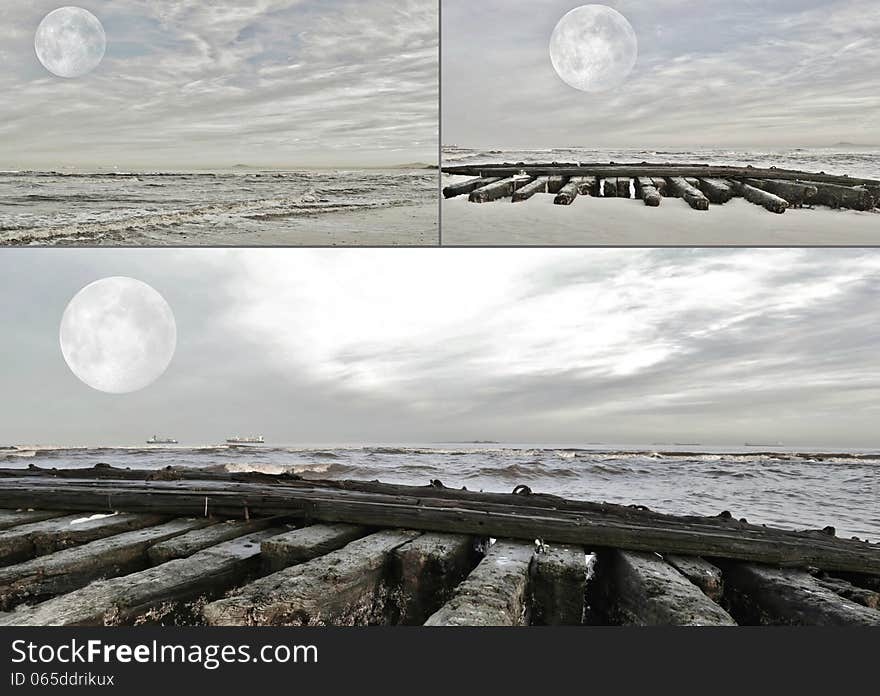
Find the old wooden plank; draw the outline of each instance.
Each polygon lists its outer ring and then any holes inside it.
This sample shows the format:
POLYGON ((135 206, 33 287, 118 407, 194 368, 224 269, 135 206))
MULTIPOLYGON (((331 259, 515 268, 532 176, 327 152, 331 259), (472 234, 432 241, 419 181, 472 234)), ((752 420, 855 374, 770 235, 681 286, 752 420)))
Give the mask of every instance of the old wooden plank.
POLYGON ((619 190, 617 177, 605 177, 603 180, 603 197, 616 198, 618 195, 619 190))
POLYGON ((712 166, 703 164, 639 163, 539 163, 511 163, 480 165, 459 165, 441 167, 444 173, 451 174, 497 176, 509 176, 522 172, 535 176, 550 175, 575 176, 597 176, 610 177, 625 176, 718 178, 722 179, 747 178, 771 179, 835 184, 849 187, 862 185, 875 187, 880 186, 880 180, 818 173, 772 167, 768 168, 725 166, 712 166))
POLYGON ((684 199, 694 210, 705 211, 709 209, 709 199, 698 189, 689 183, 683 177, 670 177, 668 181, 670 189, 676 196, 684 199))
POLYGON ((809 573, 801 570, 783 569, 744 563, 729 563, 722 566, 725 584, 725 598, 733 614, 744 623, 768 625, 819 625, 834 626, 857 625, 880 625, 880 612, 853 602, 820 585, 809 573))
POLYGON ((851 583, 859 587, 880 593, 880 574, 875 575, 853 572, 834 572, 832 575, 851 583))
POLYGON ((570 182, 576 183, 578 194, 582 196, 592 196, 596 197, 600 195, 599 186, 599 178, 595 176, 583 176, 579 177, 571 177, 570 182))
POLYGON ((547 193, 549 189, 549 181, 550 177, 545 176, 536 178, 535 180, 512 193, 512 202, 519 202, 527 200, 539 193, 547 193))
POLYGON ((824 588, 832 591, 841 596, 858 604, 874 609, 880 609, 880 592, 875 591, 857 586, 845 580, 825 575, 815 577, 818 584, 824 588))
POLYGON ((71 591, 99 578, 116 576, 140 570, 148 565, 147 550, 150 545, 205 525, 209 520, 189 519, 177 519, 156 526, 106 537, 75 547, 65 549, 18 564, 0 568, 0 610, 6 610, 25 601, 32 602, 39 601, 49 596, 71 591))
POLYGON ((587 564, 583 547, 567 545, 543 546, 535 555, 531 567, 531 624, 536 625, 571 625, 583 623, 587 577, 587 564))
POLYGON ((554 199, 554 205, 571 205, 579 194, 577 182, 569 181, 559 192, 554 199))
POLYGON ((657 207, 661 205, 662 197, 660 193, 656 187, 652 178, 640 177, 635 180, 635 189, 638 197, 642 199, 648 207, 657 207))
POLYGON ((506 626, 525 625, 529 623, 528 598, 531 562, 534 556, 534 543, 498 539, 489 549, 483 559, 464 581, 459 584, 450 600, 426 620, 425 626, 506 626))
POLYGON ((811 181, 799 181, 803 184, 815 186, 818 191, 812 199, 812 203, 828 206, 834 208, 844 208, 862 211, 868 211, 874 208, 876 201, 867 187, 861 186, 848 186, 809 180, 811 181))
POLYGON ((67 513, 59 511, 47 511, 0 509, 0 530, 4 530, 16 526, 38 522, 66 515, 67 513))
POLYGON ((720 602, 723 595, 723 579, 721 569, 702 558, 691 556, 684 556, 672 554, 664 554, 664 559, 691 582, 698 587, 711 599, 716 602, 720 602))
POLYGON ((232 596, 207 604, 202 612, 209 625, 358 625, 384 623, 389 607, 389 556, 394 549, 418 536, 418 532, 403 530, 389 530, 376 533, 350 543, 341 549, 299 565, 295 565, 257 580, 236 590, 232 596))
POLYGON ((474 190, 469 197, 470 202, 477 203, 483 203, 493 201, 510 196, 519 189, 534 181, 535 177, 525 176, 512 176, 474 190))
POLYGON ((392 570, 398 597, 396 623, 407 625, 420 625, 449 599, 457 586, 477 564, 482 555, 474 538, 466 535, 455 535, 436 533, 426 533, 395 549, 391 556, 392 570))
POLYGON ((549 543, 576 544, 591 548, 608 547, 736 559, 796 567, 810 567, 880 575, 880 548, 876 544, 752 525, 721 517, 677 517, 623 506, 566 500, 555 496, 540 495, 520 496, 432 487, 417 487, 365 482, 325 482, 289 481, 280 486, 234 482, 57 480, 25 477, 21 479, 0 479, 0 496, 16 505, 91 510, 106 508, 130 512, 158 512, 178 515, 203 514, 207 504, 210 513, 236 515, 247 506, 252 515, 296 515, 318 521, 405 528, 503 538, 543 539, 549 543))
POLYGON ((266 567, 274 572, 298 563, 302 563, 336 550, 370 533, 368 527, 346 524, 315 524, 277 535, 263 542, 262 551, 266 567))
POLYGON ((785 213, 789 206, 788 201, 776 195, 764 190, 736 180, 734 184, 735 191, 748 201, 756 205, 760 205, 770 212, 781 214, 785 213))
POLYGON ((617 197, 627 199, 631 198, 631 177, 617 177, 617 197))
POLYGON ((115 514, 95 516, 85 516, 81 513, 18 526, 0 532, 0 566, 19 562, 54 552, 66 548, 116 534, 158 524, 167 521, 167 517, 145 514, 115 514))
POLYGON ((189 556, 172 560, 160 565, 119 577, 93 582, 82 588, 30 607, 23 607, 0 618, 0 626, 72 626, 123 625, 145 621, 162 622, 182 611, 186 603, 211 599, 253 576, 261 569, 260 542, 281 530, 268 529, 244 535, 198 551, 189 556))
POLYGON ((279 523, 277 519, 267 517, 248 521, 240 520, 226 520, 176 536, 151 546, 148 551, 148 557, 153 565, 165 563, 172 560, 189 556, 197 552, 224 542, 257 532, 279 523))
POLYGON ((700 189, 712 204, 723 204, 728 202, 734 197, 735 193, 734 189, 730 182, 724 179, 712 178, 701 178, 698 180, 700 189))
POLYGON ((462 195, 469 194, 478 189, 484 187, 502 180, 502 177, 477 177, 467 181, 449 185, 443 188, 443 196, 447 199, 462 195))
POLYGON ((745 183, 760 189, 767 191, 784 199, 793 207, 801 207, 806 203, 813 203, 818 193, 818 186, 789 181, 760 179, 749 178, 745 180, 745 183))
POLYGON ((603 588, 602 594, 607 604, 605 610, 611 622, 626 625, 652 626, 665 625, 692 626, 727 626, 736 625, 734 619, 677 570, 656 554, 613 550, 599 555, 598 576, 597 580, 603 588))

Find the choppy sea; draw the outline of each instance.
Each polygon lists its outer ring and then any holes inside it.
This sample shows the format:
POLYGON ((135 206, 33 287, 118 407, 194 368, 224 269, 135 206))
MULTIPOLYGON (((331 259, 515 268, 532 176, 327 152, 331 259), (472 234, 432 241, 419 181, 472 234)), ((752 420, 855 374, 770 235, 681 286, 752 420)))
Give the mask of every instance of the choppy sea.
POLYGON ((394 239, 399 244, 437 243, 436 213, 407 214, 434 205, 437 197, 437 171, 426 169, 287 171, 247 170, 206 172, 62 172, 0 171, 0 245, 70 245, 181 246, 284 245, 304 243, 372 243, 377 226, 382 228, 379 243, 394 239))
POLYGON ((481 443, 447 443, 430 445, 318 447, 276 446, 155 446, 78 448, 21 446, 0 448, 0 468, 50 467, 65 468, 90 467, 99 463, 135 469, 169 466, 220 467, 232 471, 295 472, 307 478, 379 480, 383 482, 422 485, 439 478, 448 487, 507 492, 524 483, 534 491, 585 500, 644 505, 661 513, 714 515, 726 510, 751 522, 790 528, 820 528, 833 525, 841 537, 856 536, 880 543, 880 451, 855 450, 837 451, 783 448, 756 443, 749 447, 715 448, 684 444, 641 447, 622 445, 595 445, 571 446, 481 443))

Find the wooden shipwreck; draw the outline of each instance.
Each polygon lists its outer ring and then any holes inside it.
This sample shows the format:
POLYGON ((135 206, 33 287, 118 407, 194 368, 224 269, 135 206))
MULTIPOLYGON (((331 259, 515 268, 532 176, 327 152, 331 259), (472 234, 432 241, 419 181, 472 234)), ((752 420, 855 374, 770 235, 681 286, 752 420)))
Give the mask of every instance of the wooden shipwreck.
POLYGON ((535 493, 520 485, 510 495, 450 489, 437 480, 424 487, 348 481, 306 481, 298 477, 176 469, 147 472, 101 466, 87 470, 2 470, 0 479, 0 625, 111 625, 173 623, 188 625, 549 625, 572 624, 663 625, 809 624, 822 625, 880 625, 880 545, 837 538, 833 529, 792 531, 751 524, 725 513, 712 517, 662 515, 644 508, 576 501, 535 493))
POLYGON ((665 197, 683 198, 694 210, 705 211, 712 205, 722 205, 736 197, 740 197, 771 212, 780 214, 791 208, 818 205, 862 211, 870 211, 880 207, 880 180, 865 179, 784 169, 683 164, 615 164, 558 163, 554 162, 447 166, 441 169, 446 174, 473 177, 468 180, 445 187, 443 192, 446 199, 468 194, 470 202, 482 203, 506 199, 515 202, 525 201, 538 194, 552 194, 556 205, 570 205, 579 197, 634 198, 651 207, 659 207, 665 197))

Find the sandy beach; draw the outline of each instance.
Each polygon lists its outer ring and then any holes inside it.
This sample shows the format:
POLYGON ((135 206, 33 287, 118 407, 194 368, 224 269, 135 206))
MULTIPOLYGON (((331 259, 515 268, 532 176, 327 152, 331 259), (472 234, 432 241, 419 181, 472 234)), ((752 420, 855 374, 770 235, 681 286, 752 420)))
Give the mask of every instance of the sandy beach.
MULTIPOLYGON (((880 210, 861 212, 820 207, 789 210, 781 215, 771 213, 742 199, 735 199, 722 206, 713 206, 705 212, 694 211, 681 199, 665 198, 660 208, 649 208, 640 200, 579 198, 570 206, 555 206, 551 195, 536 195, 530 200, 513 204, 508 199, 486 204, 470 204, 466 195, 446 200, 442 204, 442 244, 453 246, 496 246, 565 246, 569 245, 602 246, 872 246, 880 243, 880 210)), ((444 176, 443 185, 465 181, 470 177, 444 176)))

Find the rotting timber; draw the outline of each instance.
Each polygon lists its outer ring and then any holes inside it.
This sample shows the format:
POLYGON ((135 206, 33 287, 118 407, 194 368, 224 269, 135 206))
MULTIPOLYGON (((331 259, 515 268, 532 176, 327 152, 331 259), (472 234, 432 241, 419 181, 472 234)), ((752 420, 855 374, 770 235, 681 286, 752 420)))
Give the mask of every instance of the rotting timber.
POLYGON ((170 468, 151 472, 103 467, 86 470, 0 470, 0 580, 0 625, 110 625, 172 623, 191 625, 360 625, 391 624, 462 625, 596 624, 647 625, 825 624, 879 625, 880 545, 836 538, 831 529, 798 531, 775 529, 735 520, 729 513, 711 517, 665 515, 639 507, 577 501, 535 493, 520 485, 511 495, 445 488, 438 480, 427 486, 403 486, 373 482, 304 480, 297 477, 170 468))
POLYGON ((722 205, 737 197, 781 215, 791 208, 817 205, 871 212, 880 207, 880 180, 776 168, 718 166, 698 164, 640 163, 633 164, 521 163, 460 165, 441 168, 446 175, 474 177, 448 186, 443 189, 445 199, 468 193, 471 202, 481 203, 504 200, 521 203, 540 193, 553 193, 557 205, 571 206, 577 197, 632 198, 641 199, 647 206, 659 208, 664 198, 682 198, 693 210, 706 211, 713 205, 722 205))

